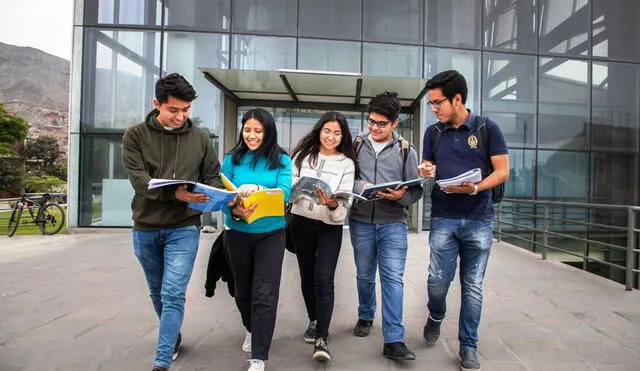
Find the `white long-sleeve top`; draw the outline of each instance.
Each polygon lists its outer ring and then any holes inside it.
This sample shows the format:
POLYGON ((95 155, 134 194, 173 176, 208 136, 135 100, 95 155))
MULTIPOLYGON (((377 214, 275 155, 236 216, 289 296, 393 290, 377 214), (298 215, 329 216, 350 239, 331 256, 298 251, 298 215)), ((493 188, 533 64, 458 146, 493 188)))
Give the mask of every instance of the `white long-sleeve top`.
MULTIPOLYGON (((316 165, 312 166, 309 161, 309 155, 303 159, 301 168, 298 168, 292 160, 293 180, 294 185, 302 175, 309 175, 320 178, 326 181, 330 184, 335 184, 337 177, 341 178, 335 192, 342 191, 351 192, 353 188, 355 172, 355 167, 353 161, 341 153, 333 155, 324 155, 319 152, 316 165)), ((350 200, 345 200, 338 197, 338 207, 333 211, 324 205, 316 204, 313 199, 305 195, 298 195, 292 202, 292 206, 291 213, 312 219, 321 221, 327 224, 334 225, 339 225, 343 224, 348 212, 350 205, 350 200)))

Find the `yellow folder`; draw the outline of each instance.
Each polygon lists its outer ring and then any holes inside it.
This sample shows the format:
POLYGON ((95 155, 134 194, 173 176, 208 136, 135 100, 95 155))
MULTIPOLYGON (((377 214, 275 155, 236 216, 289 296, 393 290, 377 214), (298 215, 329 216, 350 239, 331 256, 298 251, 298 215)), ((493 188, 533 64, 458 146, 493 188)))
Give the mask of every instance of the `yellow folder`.
MULTIPOLYGON (((278 188, 273 189, 264 189, 253 193, 247 197, 242 199, 242 207, 247 208, 257 203, 258 205, 254 211, 249 217, 245 218, 245 221, 249 224, 258 219, 270 216, 284 216, 284 192, 278 188)), ((234 191, 238 189, 224 174, 220 173, 221 180, 225 188, 230 191, 234 191)))

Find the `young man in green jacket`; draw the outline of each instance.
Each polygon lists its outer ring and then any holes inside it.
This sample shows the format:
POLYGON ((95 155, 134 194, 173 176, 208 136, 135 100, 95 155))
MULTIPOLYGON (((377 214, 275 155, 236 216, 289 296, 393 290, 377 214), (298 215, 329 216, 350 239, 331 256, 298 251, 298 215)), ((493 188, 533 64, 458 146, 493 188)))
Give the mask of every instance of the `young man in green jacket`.
POLYGON ((132 204, 134 225, 133 230, 133 250, 143 269, 155 311, 160 320, 159 337, 153 371, 167 371, 176 357, 181 341, 180 329, 183 320, 186 289, 191 276, 199 242, 200 211, 188 207, 188 203, 202 203, 208 201, 207 195, 189 192, 186 185, 148 189, 148 181, 153 178, 178 179, 194 181, 222 188, 219 176, 220 166, 207 133, 193 124, 189 117, 192 101, 197 97, 194 88, 179 74, 173 73, 157 81, 155 88, 154 109, 146 117, 145 121, 127 129, 123 138, 123 163, 135 192, 132 204))

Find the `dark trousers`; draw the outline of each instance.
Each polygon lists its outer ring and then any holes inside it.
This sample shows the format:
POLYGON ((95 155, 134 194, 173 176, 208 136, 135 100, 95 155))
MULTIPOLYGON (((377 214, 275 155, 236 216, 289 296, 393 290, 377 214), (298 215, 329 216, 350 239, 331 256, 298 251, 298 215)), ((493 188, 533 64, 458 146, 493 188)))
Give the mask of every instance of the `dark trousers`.
POLYGON ((274 331, 279 293, 284 252, 285 236, 284 228, 272 232, 253 234, 230 230, 224 232, 224 243, 227 249, 235 286, 235 298, 236 304, 241 314, 243 324, 247 330, 252 333, 252 359, 267 360, 274 331))
POLYGON ((295 247, 300 272, 302 293, 310 321, 317 320, 317 338, 322 338, 326 340, 334 306, 334 278, 342 241, 343 225, 328 225, 323 222, 292 214, 291 227, 291 233, 295 247))

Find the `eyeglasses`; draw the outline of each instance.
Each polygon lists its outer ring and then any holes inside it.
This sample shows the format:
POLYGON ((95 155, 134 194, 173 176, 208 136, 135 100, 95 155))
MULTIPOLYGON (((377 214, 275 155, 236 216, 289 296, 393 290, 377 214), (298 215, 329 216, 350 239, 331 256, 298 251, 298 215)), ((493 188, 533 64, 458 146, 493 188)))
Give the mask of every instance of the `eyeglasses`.
POLYGON ((370 118, 368 118, 367 121, 368 121, 368 125, 371 126, 377 125, 379 128, 383 128, 390 124, 392 122, 390 121, 376 121, 370 118))
POLYGON ((341 138, 343 134, 342 133, 341 131, 337 131, 333 132, 329 129, 323 129, 321 133, 322 133, 323 136, 328 137, 332 135, 333 135, 334 138, 341 138))
POLYGON ((446 97, 441 99, 433 101, 428 101, 427 103, 429 106, 437 109, 440 108, 443 102, 449 100, 446 97))

